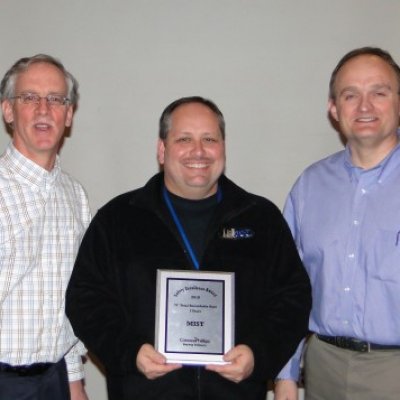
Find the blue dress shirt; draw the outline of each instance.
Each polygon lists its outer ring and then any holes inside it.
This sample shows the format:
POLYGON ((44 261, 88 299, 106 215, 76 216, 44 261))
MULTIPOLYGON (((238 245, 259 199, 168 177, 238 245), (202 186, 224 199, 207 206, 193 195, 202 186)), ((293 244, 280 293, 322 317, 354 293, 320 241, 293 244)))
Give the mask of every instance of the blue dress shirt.
MULTIPOLYGON (((353 166, 349 147, 310 166, 297 180, 285 204, 284 214, 290 226, 300 254, 312 284, 313 305, 308 326, 312 332, 334 336, 348 336, 375 343, 400 345, 400 146, 398 145, 378 166, 367 170, 353 166)), ((297 379, 302 345, 279 375, 280 378, 297 379)))

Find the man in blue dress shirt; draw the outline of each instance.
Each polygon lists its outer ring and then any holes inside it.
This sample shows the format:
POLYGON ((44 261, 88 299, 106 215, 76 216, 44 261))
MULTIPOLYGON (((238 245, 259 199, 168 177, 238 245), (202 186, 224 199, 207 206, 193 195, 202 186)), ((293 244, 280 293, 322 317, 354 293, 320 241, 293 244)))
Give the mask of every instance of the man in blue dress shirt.
MULTIPOLYGON (((342 58, 331 76, 328 110, 333 121, 346 141, 346 149, 309 166, 295 184, 285 204, 285 215, 312 283, 313 305, 309 322, 310 331, 314 333, 310 338, 305 354, 305 390, 307 399, 352 399, 398 399, 400 391, 400 150, 399 142, 400 86, 400 69, 389 53, 378 48, 365 47, 351 51, 342 58)), ((275 400, 293 400, 297 398, 297 384, 301 347, 279 375, 275 393, 275 400)))

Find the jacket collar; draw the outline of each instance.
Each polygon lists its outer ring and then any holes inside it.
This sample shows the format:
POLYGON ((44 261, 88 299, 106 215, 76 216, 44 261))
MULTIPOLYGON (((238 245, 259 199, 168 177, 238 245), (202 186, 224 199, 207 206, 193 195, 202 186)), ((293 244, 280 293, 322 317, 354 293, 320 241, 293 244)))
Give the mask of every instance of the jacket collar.
MULTIPOLYGON (((222 200, 218 205, 215 214, 214 223, 218 225, 238 214, 256 203, 255 197, 251 197, 252 200, 249 201, 249 193, 238 186, 224 175, 219 178, 218 184, 222 192, 222 200)), ((160 172, 152 177, 141 190, 134 191, 130 200, 130 204, 153 212, 160 216, 164 221, 171 220, 166 206, 163 200, 162 193, 164 182, 164 173, 160 172)))

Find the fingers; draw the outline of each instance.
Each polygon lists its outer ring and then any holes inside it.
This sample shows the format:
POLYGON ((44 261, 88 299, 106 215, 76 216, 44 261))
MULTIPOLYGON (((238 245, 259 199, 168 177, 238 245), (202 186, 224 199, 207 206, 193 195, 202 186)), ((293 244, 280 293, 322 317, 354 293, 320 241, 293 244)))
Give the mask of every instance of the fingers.
POLYGON ((225 354, 224 360, 230 364, 222 365, 210 365, 206 366, 206 369, 218 373, 225 378, 232 381, 236 383, 240 382, 245 379, 253 372, 254 366, 254 358, 252 350, 248 346, 244 345, 238 345, 225 354))
POLYGON ((166 358, 160 353, 156 351, 152 345, 148 344, 144 344, 140 349, 137 356, 136 360, 136 364, 139 371, 143 373, 147 378, 152 380, 160 377, 176 369, 181 368, 181 364, 171 364, 166 362, 166 358))

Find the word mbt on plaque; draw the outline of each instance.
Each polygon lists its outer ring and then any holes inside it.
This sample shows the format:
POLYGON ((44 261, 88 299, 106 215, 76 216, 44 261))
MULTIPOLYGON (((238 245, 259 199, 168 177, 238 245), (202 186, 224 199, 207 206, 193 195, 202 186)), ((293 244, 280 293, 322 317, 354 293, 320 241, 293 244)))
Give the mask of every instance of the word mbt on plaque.
POLYGON ((155 348, 167 358, 167 362, 198 365, 213 364, 224 364, 223 355, 234 346, 234 273, 226 272, 171 270, 158 269, 157 274, 157 284, 155 348))

